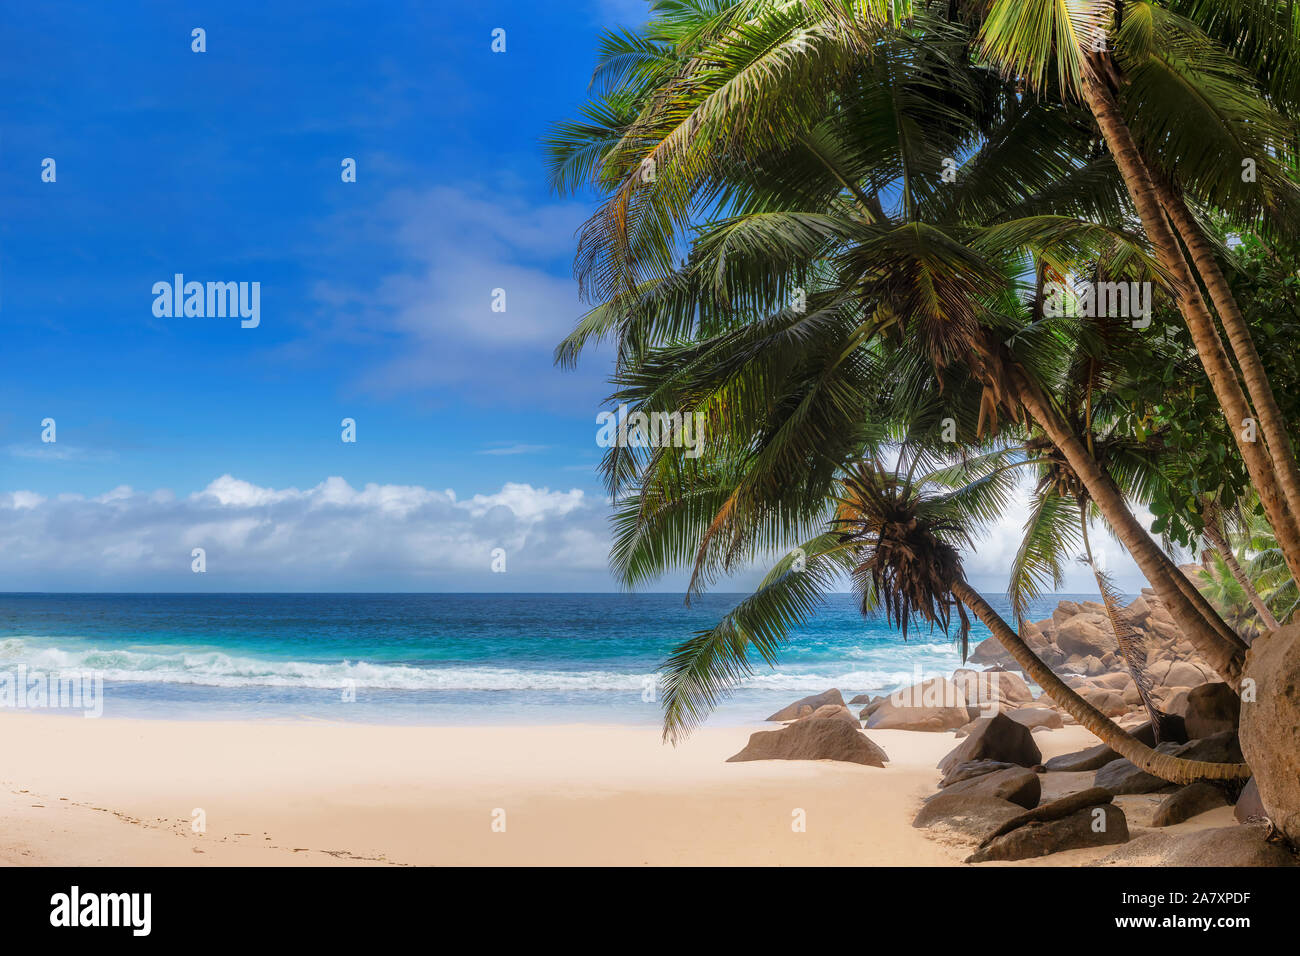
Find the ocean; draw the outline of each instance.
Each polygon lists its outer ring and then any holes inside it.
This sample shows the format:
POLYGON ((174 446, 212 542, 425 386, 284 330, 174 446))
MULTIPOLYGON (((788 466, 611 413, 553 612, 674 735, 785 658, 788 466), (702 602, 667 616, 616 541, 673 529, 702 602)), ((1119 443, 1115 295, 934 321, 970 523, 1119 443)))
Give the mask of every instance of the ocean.
MULTIPOLYGON (((660 709, 654 672, 677 643, 716 621, 744 595, 710 593, 686 606, 678 594, 38 594, 0 594, 0 690, 40 675, 87 671, 102 678, 103 716, 200 720, 266 718, 347 720, 399 724, 659 723, 660 709)), ((830 596, 815 619, 794 634, 772 669, 755 656, 755 675, 709 719, 712 725, 756 721, 797 698, 837 686, 847 698, 859 693, 880 694, 961 665, 956 642, 925 627, 911 629, 908 641, 879 617, 863 619, 848 594, 830 596)), ((1048 617, 1060 599, 1092 596, 1054 595, 1039 601, 1030 619, 1048 617)), ((972 618, 972 645, 989 636, 982 624, 972 618)), ((987 598, 1009 620, 1008 601, 1000 595, 987 598)), ((51 713, 80 714, 73 708, 50 708, 51 713)))

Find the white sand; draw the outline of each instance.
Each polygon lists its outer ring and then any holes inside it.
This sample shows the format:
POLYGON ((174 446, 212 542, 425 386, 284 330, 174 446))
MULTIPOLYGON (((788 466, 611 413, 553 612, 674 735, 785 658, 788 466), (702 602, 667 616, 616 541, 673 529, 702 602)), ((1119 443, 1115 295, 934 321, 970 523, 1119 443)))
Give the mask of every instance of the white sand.
MULTIPOLYGON (((13 712, 0 713, 0 863, 64 865, 125 864, 189 865, 504 864, 676 864, 957 865, 970 849, 943 845, 909 826, 919 804, 937 785, 936 762, 958 743, 951 733, 868 732, 892 759, 886 770, 828 761, 723 762, 744 745, 750 732, 778 726, 707 727, 677 750, 661 744, 656 729, 614 726, 394 727, 318 722, 198 722, 98 719, 13 712), (197 807, 206 814, 206 833, 194 833, 190 822, 197 807), (496 808, 505 810, 505 833, 491 829, 496 808), (796 808, 806 814, 806 833, 792 830, 796 808)), ((1092 745, 1097 741, 1080 727, 1034 735, 1046 757, 1092 745)))

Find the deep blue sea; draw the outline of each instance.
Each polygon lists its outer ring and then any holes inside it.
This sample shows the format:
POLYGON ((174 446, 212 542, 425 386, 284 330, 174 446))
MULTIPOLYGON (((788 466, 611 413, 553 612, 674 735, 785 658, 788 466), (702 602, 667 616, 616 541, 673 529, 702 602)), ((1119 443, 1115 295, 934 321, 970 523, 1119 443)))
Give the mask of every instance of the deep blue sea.
MULTIPOLYGON (((0 594, 0 675, 91 671, 103 677, 103 716, 197 719, 299 718, 433 724, 580 722, 657 723, 660 717, 654 673, 676 644, 718 620, 742 595, 708 594, 686 607, 678 594, 0 594)), ((714 714, 711 724, 755 721, 800 696, 836 686, 845 694, 881 693, 960 666, 959 650, 946 635, 912 629, 907 643, 881 619, 863 619, 848 594, 831 596, 815 619, 794 635, 773 669, 758 659, 754 677, 714 714)), ((1041 600, 1032 619, 1048 616, 1064 594, 1041 600)), ((979 621, 973 621, 972 644, 989 635, 979 621)), ((992 605, 1005 614, 1005 597, 989 596, 992 605)))

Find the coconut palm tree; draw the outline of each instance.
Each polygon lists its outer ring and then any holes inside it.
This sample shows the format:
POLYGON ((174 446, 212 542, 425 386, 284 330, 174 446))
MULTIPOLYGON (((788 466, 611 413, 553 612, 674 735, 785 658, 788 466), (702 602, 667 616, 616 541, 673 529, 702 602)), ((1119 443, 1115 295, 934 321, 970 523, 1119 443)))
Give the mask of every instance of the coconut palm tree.
MULTIPOLYGON (((1024 354, 1032 333, 1022 329, 1015 353, 1005 341, 1019 272, 1029 269, 1037 284, 1064 275, 1081 250, 1119 241, 1148 276, 1160 271, 1122 229, 1043 210, 1061 206, 1113 222, 1118 206, 1096 164, 1079 160, 1091 135, 1061 108, 971 65, 969 29, 920 12, 903 28, 889 18, 861 18, 851 3, 715 5, 687 29, 675 7, 654 54, 640 53, 633 86, 610 95, 594 121, 558 131, 553 144, 557 185, 591 179, 611 194, 581 236, 577 268, 584 292, 599 303, 556 353, 571 362, 587 343, 605 336, 616 340, 621 368, 629 371, 658 342, 694 338, 693 360, 749 343, 741 361, 750 361, 761 347, 800 347, 816 336, 824 353, 845 356, 886 337, 900 337, 925 355, 936 374, 963 365, 982 390, 978 430, 1002 417, 1031 420, 1067 461, 1186 633, 1224 678, 1235 684, 1246 648, 1141 526, 1114 480, 1089 454, 1024 354), (702 212, 715 217, 678 266, 679 236, 702 212), (953 156, 963 156, 963 179, 948 189, 939 173, 953 156), (757 315, 756 335, 735 327, 757 315), (763 116, 781 116, 780 122, 748 122, 763 116), (785 307, 798 296, 805 310, 785 307)), ((700 544, 697 572, 708 566, 704 553, 753 540, 734 518, 752 483, 710 499, 718 507, 700 544)), ((754 378, 734 371, 735 385, 688 399, 718 421, 734 416, 739 381, 754 378)), ((616 498, 640 472, 634 453, 619 449, 607 460, 606 473, 616 498)), ((697 518, 707 499, 691 494, 697 518)))
POLYGON ((952 465, 924 471, 929 456, 902 448, 896 467, 888 468, 875 461, 860 462, 841 477, 834 513, 823 533, 805 543, 796 562, 787 556, 773 569, 755 592, 710 630, 699 633, 675 650, 664 667, 665 739, 677 741, 699 723, 715 703, 753 670, 748 655, 751 647, 771 663, 793 628, 805 621, 842 572, 849 574, 863 615, 881 612, 906 636, 910 625, 920 621, 948 632, 954 625, 965 657, 969 628, 968 610, 979 618, 1036 684, 1093 734, 1144 770, 1171 782, 1186 783, 1199 779, 1241 779, 1251 775, 1248 766, 1182 760, 1151 749, 1108 719, 1059 678, 965 580, 959 549, 971 545, 970 519, 978 522, 996 500, 1007 493, 1008 482, 989 473, 952 488, 952 465))
MULTIPOLYGON (((1206 240, 1170 179, 1172 168, 1217 163, 1217 184, 1224 183, 1225 156, 1212 148, 1218 131, 1240 146, 1292 208, 1294 186, 1274 169, 1273 157, 1288 153, 1294 129, 1250 87, 1250 74, 1192 23, 1153 3, 1102 0, 994 0, 981 27, 981 43, 990 61, 1034 90, 1078 97, 1089 107, 1161 264, 1172 278, 1176 302, 1186 324, 1293 575, 1300 577, 1300 470, 1287 431, 1246 324, 1206 240), (1251 395, 1242 387, 1179 240, 1186 242, 1216 305, 1251 395), (1163 170, 1152 159, 1161 150, 1167 155, 1163 170), (1219 122, 1208 128, 1200 121, 1209 113, 1219 122), (1170 117, 1196 119, 1185 127, 1170 117), (1266 441, 1255 440, 1256 421, 1266 441), (1142 143, 1134 132, 1148 132, 1142 143)), ((1240 187, 1240 151, 1229 157, 1240 187)))
MULTIPOLYGON (((1238 559, 1229 541, 1231 533, 1229 525, 1244 526, 1246 521, 1239 508, 1225 509, 1220 502, 1207 495, 1202 497, 1203 521, 1203 537, 1211 547, 1223 572, 1230 576, 1241 593, 1254 609, 1260 624, 1266 632, 1275 630, 1281 626, 1238 559)), ((1218 608, 1224 606, 1211 598, 1218 608)), ((1228 616, 1228 623, 1236 627, 1228 616)))

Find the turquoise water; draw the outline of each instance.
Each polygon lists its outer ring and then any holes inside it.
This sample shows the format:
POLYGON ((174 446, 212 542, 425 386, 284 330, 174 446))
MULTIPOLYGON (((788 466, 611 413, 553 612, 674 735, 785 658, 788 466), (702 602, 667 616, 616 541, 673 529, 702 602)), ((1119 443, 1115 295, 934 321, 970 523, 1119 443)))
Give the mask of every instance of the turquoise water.
MULTIPOLYGON (((655 723, 660 719, 653 674, 676 643, 715 622, 741 595, 706 595, 688 607, 674 594, 0 594, 0 673, 91 671, 103 677, 104 716, 203 719, 294 717, 427 724, 577 722, 655 723)), ((732 723, 760 719, 792 699, 836 685, 846 695, 888 692, 917 678, 961 666, 958 649, 943 633, 913 628, 907 643, 880 618, 862 619, 849 595, 834 595, 815 619, 793 637, 774 669, 758 662, 754 677, 714 714, 713 722, 732 723)), ((1048 616, 1063 594, 1041 601, 1033 618, 1048 616)), ((972 644, 988 636, 984 626, 973 620, 972 644)), ((990 602, 1005 614, 1006 598, 990 596, 990 602)))

